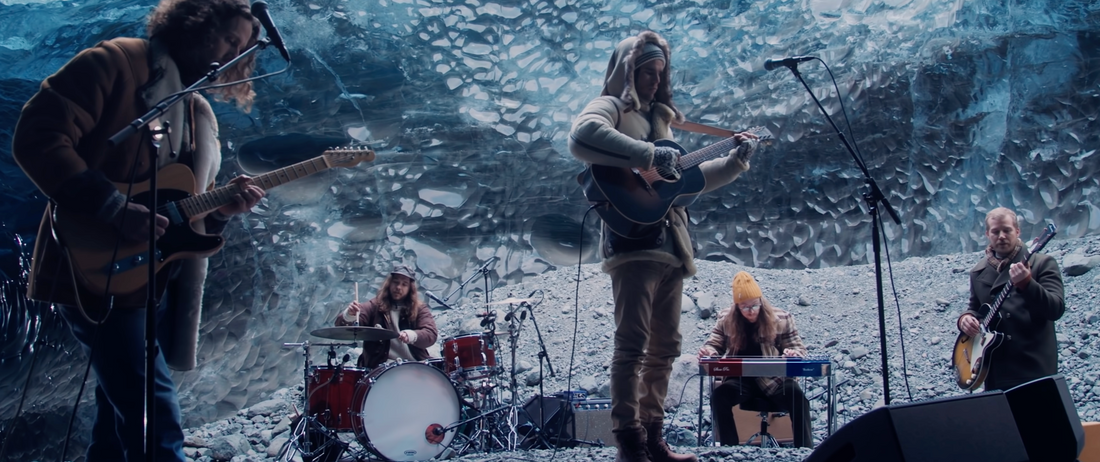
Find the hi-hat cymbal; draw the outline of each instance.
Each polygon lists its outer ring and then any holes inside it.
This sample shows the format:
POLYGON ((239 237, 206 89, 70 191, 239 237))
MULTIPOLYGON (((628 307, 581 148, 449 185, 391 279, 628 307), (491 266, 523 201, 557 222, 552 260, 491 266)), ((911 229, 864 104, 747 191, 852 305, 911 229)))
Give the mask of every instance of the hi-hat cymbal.
POLYGON ((372 341, 389 340, 398 337, 398 333, 388 329, 364 326, 341 326, 317 329, 311 332, 311 335, 324 338, 336 340, 365 341, 372 341))
POLYGON ((494 305, 513 304, 517 304, 534 301, 534 298, 526 298, 522 299, 518 298, 510 298, 512 297, 501 300, 492 302, 486 304, 489 305, 494 305))

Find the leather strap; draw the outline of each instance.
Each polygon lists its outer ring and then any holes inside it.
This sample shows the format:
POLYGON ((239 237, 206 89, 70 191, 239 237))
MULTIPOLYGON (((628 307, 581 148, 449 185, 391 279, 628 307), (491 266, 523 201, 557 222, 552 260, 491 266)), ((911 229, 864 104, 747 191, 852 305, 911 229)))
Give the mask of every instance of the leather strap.
POLYGON ((691 132, 712 135, 727 138, 734 136, 737 132, 729 130, 689 121, 685 121, 681 123, 673 122, 672 125, 675 128, 691 132))

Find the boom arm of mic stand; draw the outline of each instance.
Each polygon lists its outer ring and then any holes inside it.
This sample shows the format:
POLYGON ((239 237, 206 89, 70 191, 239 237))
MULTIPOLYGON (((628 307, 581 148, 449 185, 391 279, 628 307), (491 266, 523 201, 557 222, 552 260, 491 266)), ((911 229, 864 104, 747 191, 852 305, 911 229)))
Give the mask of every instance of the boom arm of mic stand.
POLYGON ((185 95, 199 90, 209 82, 214 81, 226 70, 234 66, 243 59, 259 50, 267 47, 269 43, 268 38, 263 38, 232 60, 209 72, 193 84, 182 91, 172 95, 157 103, 150 111, 134 120, 126 127, 109 138, 108 142, 110 147, 115 147, 138 131, 146 126, 154 119, 161 116, 170 108, 181 101, 185 95))

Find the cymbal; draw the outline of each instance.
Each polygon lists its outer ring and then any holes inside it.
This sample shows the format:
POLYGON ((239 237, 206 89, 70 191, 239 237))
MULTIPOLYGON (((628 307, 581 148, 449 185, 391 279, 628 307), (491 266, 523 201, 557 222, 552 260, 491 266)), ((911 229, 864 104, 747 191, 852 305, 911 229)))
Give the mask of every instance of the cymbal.
POLYGON ((510 298, 512 297, 501 300, 492 302, 486 304, 489 305, 494 305, 513 304, 517 304, 534 301, 534 298, 526 298, 522 299, 518 298, 510 298))
POLYGON ((341 326, 317 329, 311 332, 311 335, 324 338, 336 340, 367 341, 372 341, 389 340, 398 337, 398 333, 388 329, 364 326, 341 326))

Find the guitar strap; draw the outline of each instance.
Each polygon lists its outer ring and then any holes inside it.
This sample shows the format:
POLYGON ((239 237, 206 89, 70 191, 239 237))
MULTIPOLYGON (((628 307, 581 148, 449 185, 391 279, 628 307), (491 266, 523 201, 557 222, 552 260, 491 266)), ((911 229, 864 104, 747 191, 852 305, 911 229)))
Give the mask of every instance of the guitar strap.
POLYGON ((705 134, 727 138, 734 136, 736 132, 729 130, 689 121, 685 121, 681 123, 677 123, 674 121, 672 125, 675 128, 695 133, 705 134))

